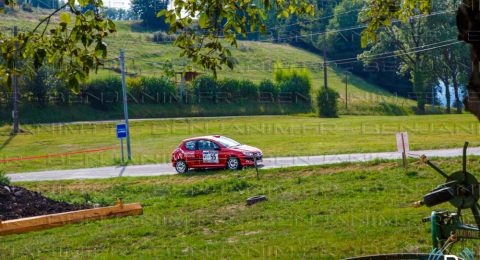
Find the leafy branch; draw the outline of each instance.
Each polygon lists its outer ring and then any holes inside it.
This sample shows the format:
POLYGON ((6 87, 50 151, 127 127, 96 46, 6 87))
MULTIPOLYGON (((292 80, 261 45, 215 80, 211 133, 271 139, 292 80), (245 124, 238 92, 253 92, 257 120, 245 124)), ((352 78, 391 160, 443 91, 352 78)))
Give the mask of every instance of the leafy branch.
MULTIPOLYGON (((107 58, 107 45, 103 38, 116 31, 115 24, 109 19, 105 19, 100 12, 103 8, 102 0, 82 0, 77 2, 81 8, 88 6, 94 8, 84 12, 80 12, 75 4, 75 0, 70 0, 55 10, 39 22, 32 31, 19 33, 15 36, 6 36, 0 32, 0 57, 3 61, 0 65, 0 78, 4 79, 8 85, 11 85, 13 76, 20 76, 26 74, 33 74, 47 63, 63 69, 58 76, 65 79, 72 90, 78 90, 79 84, 87 78, 91 70, 96 69, 103 64, 103 60, 107 58), (59 15, 60 21, 56 26, 51 24, 52 18, 59 15), (43 25, 43 30, 38 32, 43 25)), ((11 0, 7 0, 6 5, 13 8, 17 3, 11 0)))
POLYGON ((277 10, 277 16, 286 18, 292 15, 299 15, 303 14, 314 15, 314 3, 310 1, 288 0, 276 0, 272 1, 268 0, 255 1, 245 0, 236 1, 218 0, 202 0, 198 1, 182 0, 174 0, 173 3, 174 8, 170 10, 163 10, 157 14, 164 17, 166 22, 170 24, 169 34, 179 34, 174 44, 182 50, 180 55, 188 58, 194 63, 205 69, 212 71, 216 77, 217 70, 222 69, 224 65, 233 70, 235 62, 228 47, 224 46, 225 43, 232 47, 238 47, 237 36, 246 37, 249 31, 259 31, 261 34, 266 32, 265 21, 267 17, 266 12, 272 10, 277 10), (194 28, 197 22, 199 29, 194 28))

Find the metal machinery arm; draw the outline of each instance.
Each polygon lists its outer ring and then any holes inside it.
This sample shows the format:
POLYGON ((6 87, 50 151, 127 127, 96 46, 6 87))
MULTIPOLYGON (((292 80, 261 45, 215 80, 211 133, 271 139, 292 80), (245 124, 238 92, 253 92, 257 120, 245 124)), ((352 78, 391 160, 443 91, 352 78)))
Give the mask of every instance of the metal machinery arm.
POLYGON ((423 201, 417 202, 417 206, 424 205, 431 207, 439 205, 448 202, 457 209, 457 212, 441 211, 434 211, 430 217, 424 219, 424 222, 428 221, 432 221, 432 243, 434 248, 443 252, 447 251, 452 245, 460 239, 480 239, 480 205, 478 204, 479 198, 479 184, 476 178, 472 174, 467 171, 467 154, 468 142, 466 142, 463 148, 463 164, 462 170, 449 175, 443 171, 427 159, 425 155, 421 157, 421 160, 432 168, 446 179, 446 183, 439 186, 423 197, 423 201), (463 209, 470 209, 475 219, 476 225, 469 225, 462 222, 461 214, 463 209))

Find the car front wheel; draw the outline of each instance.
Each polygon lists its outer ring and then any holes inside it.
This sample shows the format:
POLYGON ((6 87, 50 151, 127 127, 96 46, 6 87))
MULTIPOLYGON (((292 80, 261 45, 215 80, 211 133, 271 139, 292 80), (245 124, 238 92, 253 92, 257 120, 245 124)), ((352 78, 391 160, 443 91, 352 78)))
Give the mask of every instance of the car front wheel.
POLYGON ((240 163, 239 159, 234 157, 230 157, 227 162, 227 169, 232 170, 236 170, 240 169, 241 166, 240 163))
POLYGON ((182 160, 178 160, 175 165, 175 168, 177 172, 181 174, 184 173, 188 171, 188 167, 185 161, 182 160))

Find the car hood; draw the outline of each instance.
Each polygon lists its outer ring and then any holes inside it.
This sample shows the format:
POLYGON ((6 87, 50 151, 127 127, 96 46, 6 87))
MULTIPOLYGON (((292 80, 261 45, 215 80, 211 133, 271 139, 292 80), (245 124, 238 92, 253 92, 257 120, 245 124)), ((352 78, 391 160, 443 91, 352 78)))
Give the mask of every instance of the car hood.
POLYGON ((239 146, 231 147, 228 149, 235 150, 241 152, 251 152, 256 153, 261 152, 259 153, 263 152, 259 149, 258 148, 246 145, 241 145, 239 146))

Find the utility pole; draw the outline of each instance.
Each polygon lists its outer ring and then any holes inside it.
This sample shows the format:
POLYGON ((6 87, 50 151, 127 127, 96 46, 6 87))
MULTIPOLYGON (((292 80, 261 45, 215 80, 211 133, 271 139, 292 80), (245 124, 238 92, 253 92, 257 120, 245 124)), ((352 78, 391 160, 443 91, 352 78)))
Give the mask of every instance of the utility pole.
POLYGON ((128 112, 127 94, 126 87, 125 68, 124 51, 122 48, 120 51, 120 62, 122 77, 122 84, 123 96, 124 112, 126 128, 127 138, 126 136, 127 142, 127 151, 128 159, 130 162, 131 158, 131 154, 130 135, 129 129, 128 112))
MULTIPOLYGON (((324 69, 324 84, 325 90, 328 90, 328 78, 327 61, 327 49, 326 32, 324 35, 323 53, 323 57, 324 61, 323 65, 324 69)), ((327 98, 328 96, 328 91, 327 93, 327 98)))
MULTIPOLYGON (((17 72, 13 72, 12 82, 13 98, 13 109, 12 113, 13 123, 13 127, 12 134, 14 135, 20 132, 19 125, 18 101, 18 79, 16 73, 17 72)), ((15 55, 14 68, 16 71, 18 63, 17 58, 18 50, 19 46, 17 41, 15 44, 15 55)), ((14 37, 17 37, 18 33, 18 29, 15 25, 13 29, 14 37)))
POLYGON ((348 110, 348 72, 345 72, 345 109, 348 110))

